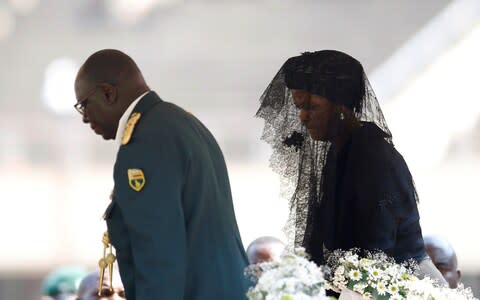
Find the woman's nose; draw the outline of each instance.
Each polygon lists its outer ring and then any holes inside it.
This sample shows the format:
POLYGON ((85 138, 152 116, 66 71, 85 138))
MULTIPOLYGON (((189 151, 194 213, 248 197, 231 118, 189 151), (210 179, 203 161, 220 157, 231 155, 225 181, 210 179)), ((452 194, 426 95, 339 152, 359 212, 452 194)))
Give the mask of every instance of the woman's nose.
POLYGON ((299 113, 299 117, 302 124, 305 124, 308 120, 308 111, 304 109, 301 109, 299 113))

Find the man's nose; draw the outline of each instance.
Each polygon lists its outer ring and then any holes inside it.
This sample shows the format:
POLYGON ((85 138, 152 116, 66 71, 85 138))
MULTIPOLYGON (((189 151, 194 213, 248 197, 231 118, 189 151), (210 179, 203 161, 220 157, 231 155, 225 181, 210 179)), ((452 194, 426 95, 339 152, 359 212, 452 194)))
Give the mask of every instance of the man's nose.
POLYGON ((86 111, 85 111, 82 116, 82 121, 85 123, 89 123, 89 119, 87 114, 86 111))

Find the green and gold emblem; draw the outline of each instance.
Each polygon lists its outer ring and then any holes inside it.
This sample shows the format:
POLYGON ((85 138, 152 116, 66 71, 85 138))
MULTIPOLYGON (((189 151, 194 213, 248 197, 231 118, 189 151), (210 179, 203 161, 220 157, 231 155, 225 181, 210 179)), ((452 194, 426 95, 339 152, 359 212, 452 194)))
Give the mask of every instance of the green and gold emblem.
POLYGON ((143 171, 140 169, 128 169, 128 178, 130 187, 134 190, 138 192, 139 191, 144 187, 146 181, 145 178, 143 171))

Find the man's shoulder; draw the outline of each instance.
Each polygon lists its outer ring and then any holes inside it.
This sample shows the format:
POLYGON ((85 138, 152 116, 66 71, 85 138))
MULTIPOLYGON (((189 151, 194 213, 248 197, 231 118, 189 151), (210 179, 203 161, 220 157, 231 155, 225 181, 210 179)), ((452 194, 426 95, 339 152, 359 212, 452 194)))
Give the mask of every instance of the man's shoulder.
POLYGON ((142 112, 134 126, 123 133, 130 136, 127 143, 120 146, 120 155, 129 154, 141 152, 145 155, 156 155, 155 153, 174 151, 186 152, 181 150, 185 148, 195 148, 196 141, 200 141, 197 131, 200 123, 196 121, 192 115, 176 105, 171 103, 162 101, 152 107, 147 111, 142 112))
POLYGON ((170 126, 177 126, 186 122, 192 121, 188 119, 193 116, 188 112, 179 106, 170 102, 162 101, 147 111, 142 114, 142 119, 139 125, 144 125, 147 127, 153 127, 160 126, 163 128, 170 126))

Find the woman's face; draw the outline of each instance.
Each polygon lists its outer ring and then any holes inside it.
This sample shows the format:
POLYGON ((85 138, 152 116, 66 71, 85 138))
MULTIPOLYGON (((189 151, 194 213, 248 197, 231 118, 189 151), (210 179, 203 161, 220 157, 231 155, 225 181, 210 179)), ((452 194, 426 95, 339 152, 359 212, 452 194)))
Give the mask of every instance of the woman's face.
POLYGON ((322 96, 316 95, 303 90, 292 89, 291 90, 295 106, 300 109, 299 116, 300 120, 306 127, 312 139, 316 140, 327 141, 328 139, 328 125, 330 116, 333 109, 331 102, 322 96))

